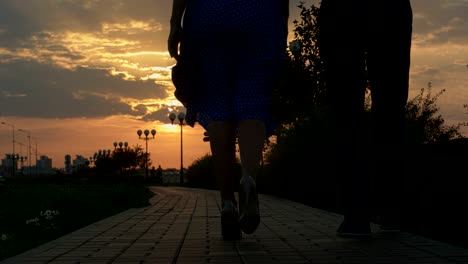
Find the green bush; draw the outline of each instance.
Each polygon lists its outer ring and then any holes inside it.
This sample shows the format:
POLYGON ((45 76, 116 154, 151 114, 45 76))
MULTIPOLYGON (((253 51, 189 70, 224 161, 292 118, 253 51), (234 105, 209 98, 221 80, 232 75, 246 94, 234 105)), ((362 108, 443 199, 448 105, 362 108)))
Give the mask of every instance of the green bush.
MULTIPOLYGON (((218 188, 212 156, 210 154, 206 154, 195 161, 189 166, 185 174, 186 181, 186 185, 193 188, 218 189, 218 188)), ((241 176, 241 169, 239 161, 237 161, 236 172, 236 177, 232 180, 236 183, 240 182, 239 181, 241 176)), ((239 184, 234 184, 235 187, 239 184)))
POLYGON ((413 98, 408 101, 406 108, 406 119, 408 143, 411 144, 442 143, 455 139, 463 137, 460 131, 460 125, 446 125, 444 119, 441 114, 438 113, 440 109, 437 105, 437 99, 446 91, 444 89, 434 95, 432 93, 432 87, 431 83, 428 83, 427 89, 421 88, 419 93, 413 98))

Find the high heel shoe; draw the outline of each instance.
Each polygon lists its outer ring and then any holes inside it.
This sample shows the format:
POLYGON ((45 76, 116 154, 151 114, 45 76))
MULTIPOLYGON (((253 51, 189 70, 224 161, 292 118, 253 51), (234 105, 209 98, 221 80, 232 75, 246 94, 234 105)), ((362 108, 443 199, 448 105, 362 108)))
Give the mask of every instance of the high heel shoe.
POLYGON ((233 203, 233 202, 229 200, 225 200, 223 203, 223 208, 221 212, 221 222, 222 234, 223 240, 237 240, 241 239, 242 235, 239 224, 239 213, 237 207, 233 203))
POLYGON ((239 201, 240 217, 239 221, 241 230, 246 234, 250 234, 254 232, 258 228, 260 221, 260 217, 258 199, 258 195, 256 189, 256 184, 254 179, 250 176, 243 176, 240 181, 239 196, 239 201))

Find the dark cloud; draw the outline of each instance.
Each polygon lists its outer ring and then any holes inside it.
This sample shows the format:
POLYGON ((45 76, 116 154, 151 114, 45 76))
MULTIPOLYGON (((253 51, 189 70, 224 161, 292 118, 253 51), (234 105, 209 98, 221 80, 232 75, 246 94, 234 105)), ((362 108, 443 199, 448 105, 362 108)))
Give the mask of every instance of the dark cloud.
POLYGON ((413 31, 416 39, 420 45, 432 45, 450 42, 460 44, 468 44, 468 18, 466 15, 468 12, 468 1, 464 0, 411 0, 414 15, 413 31))
POLYGON ((18 62, 0 64, 0 100, 1 110, 4 115, 12 115, 36 117, 90 117, 120 114, 138 115, 142 113, 141 109, 132 110, 130 106, 121 99, 133 99, 137 100, 150 99, 159 99, 167 97, 166 88, 150 80, 146 81, 134 81, 124 80, 118 76, 112 76, 105 70, 78 68, 74 70, 69 70, 33 62, 22 61, 18 62))
MULTIPOLYGON (((17 8, 16 4, 21 1, 0 1, 0 28, 2 28, 2 33, 0 33, 0 47, 13 48, 24 45, 26 39, 29 39, 32 33, 41 31, 42 30, 41 26, 34 22, 32 18, 26 14, 24 14, 20 8, 17 8)), ((26 1, 22 1, 26 3, 26 1)))
MULTIPOLYGON (((70 31, 86 33, 95 32, 101 32, 105 23, 126 23, 130 21, 152 21, 155 23, 168 24, 172 2, 171 0, 93 0, 1 0, 0 5, 0 33, 0 46, 14 48, 23 45, 27 45, 30 38, 40 32, 57 32, 70 31)), ((150 32, 141 32, 134 34, 118 35, 119 37, 138 38, 148 45, 153 45, 153 48, 165 48, 165 42, 157 41, 153 42, 153 40, 162 38, 166 39, 168 32, 166 27, 162 31, 150 32)))
POLYGON ((425 78, 431 76, 439 75, 441 74, 441 70, 438 68, 436 68, 428 66, 423 66, 415 69, 414 68, 412 74, 420 76, 425 78))
POLYGON ((133 106, 133 110, 139 115, 142 116, 147 114, 148 112, 148 107, 146 105, 140 104, 134 107, 133 106))
POLYGON ((147 121, 160 121, 164 123, 170 122, 170 120, 168 116, 171 111, 172 110, 176 112, 185 112, 185 108, 178 106, 180 107, 172 106, 166 106, 168 105, 164 106, 159 110, 146 115, 142 118, 142 120, 147 121))
POLYGON ((134 114, 129 105, 122 103, 115 99, 107 99, 96 96, 91 96, 79 99, 68 93, 64 90, 58 89, 50 89, 55 93, 52 95, 46 95, 43 93, 35 93, 20 97, 0 95, 0 102, 2 106, 2 114, 8 115, 49 118, 62 118, 85 117, 94 117, 107 116, 117 114, 134 114))

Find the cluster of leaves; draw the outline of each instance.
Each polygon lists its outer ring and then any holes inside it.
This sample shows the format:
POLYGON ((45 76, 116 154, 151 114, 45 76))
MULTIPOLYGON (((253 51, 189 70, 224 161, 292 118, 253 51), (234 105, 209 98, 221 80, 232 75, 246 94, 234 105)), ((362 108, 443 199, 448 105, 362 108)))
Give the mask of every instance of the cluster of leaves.
MULTIPOLYGON (((466 112, 464 113, 468 114, 468 104, 464 104, 463 106, 466 112)), ((468 126, 468 122, 462 122, 458 125, 463 126, 468 126)))
POLYGON ((211 155, 206 154, 193 162, 187 169, 185 176, 187 186, 195 188, 217 189, 217 186, 215 173, 214 166, 211 155))
POLYGON ((311 113, 316 107, 320 106, 326 93, 324 81, 322 77, 323 67, 321 61, 317 42, 318 38, 317 19, 319 8, 313 5, 308 9, 303 2, 298 6, 301 10, 300 14, 301 20, 293 20, 294 41, 298 41, 301 44, 298 50, 289 50, 288 55, 283 64, 281 80, 275 88, 272 105, 273 105, 273 114, 280 124, 290 124, 304 119, 308 119, 311 113))
MULTIPOLYGON (((195 161, 189 166, 185 174, 186 181, 186 185, 190 187, 196 188, 217 189, 218 187, 215 172, 214 164, 212 158, 211 154, 206 154, 195 161)), ((238 183, 240 179, 241 175, 241 169, 239 159, 236 166, 236 177, 232 180, 238 183)), ((234 186, 238 186, 235 183, 234 186)))
POLYGON ((440 109, 437 105, 437 99, 445 92, 445 88, 434 95, 432 95, 432 86, 429 82, 427 89, 421 88, 419 93, 415 97, 408 101, 406 108, 407 131, 408 137, 408 141, 413 144, 447 142, 450 140, 463 137, 460 131, 460 125, 446 125, 443 117, 439 112, 440 109))
POLYGON ((95 162, 95 169, 98 175, 111 175, 116 174, 120 175, 127 174, 133 171, 138 168, 144 168, 146 164, 146 160, 148 159, 148 166, 150 166, 151 162, 149 157, 150 153, 146 154, 141 146, 137 145, 132 147, 116 148, 111 152, 107 154, 103 155, 97 156, 95 162))

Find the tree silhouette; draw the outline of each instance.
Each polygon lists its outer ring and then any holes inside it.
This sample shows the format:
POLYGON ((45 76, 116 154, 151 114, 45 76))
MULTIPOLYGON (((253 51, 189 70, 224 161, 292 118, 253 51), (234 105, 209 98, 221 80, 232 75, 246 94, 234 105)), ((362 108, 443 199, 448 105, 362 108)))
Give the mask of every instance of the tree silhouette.
POLYGON ((446 91, 443 89, 434 95, 432 95, 432 85, 429 81, 427 89, 421 87, 419 94, 409 100, 406 106, 407 133, 408 143, 414 144, 446 142, 450 140, 463 137, 460 131, 460 125, 446 125, 444 119, 441 114, 438 113, 440 109, 437 105, 437 99, 446 91))
POLYGON ((298 7, 301 9, 300 16, 300 20, 294 20, 294 38, 291 42, 288 51, 288 55, 284 62, 281 80, 274 91, 273 100, 273 112, 279 124, 287 126, 300 120, 309 119, 311 111, 322 105, 326 90, 322 76, 323 68, 320 57, 317 41, 318 36, 317 17, 319 8, 314 5, 307 7, 302 1, 298 7))
MULTIPOLYGON (((99 174, 110 175, 117 174, 122 175, 127 174, 132 171, 138 168, 145 168, 145 153, 142 147, 138 145, 132 147, 116 148, 111 152, 103 155, 97 156, 95 163, 95 167, 98 173, 99 174)), ((149 161, 148 166, 151 164, 148 156, 149 161)))

